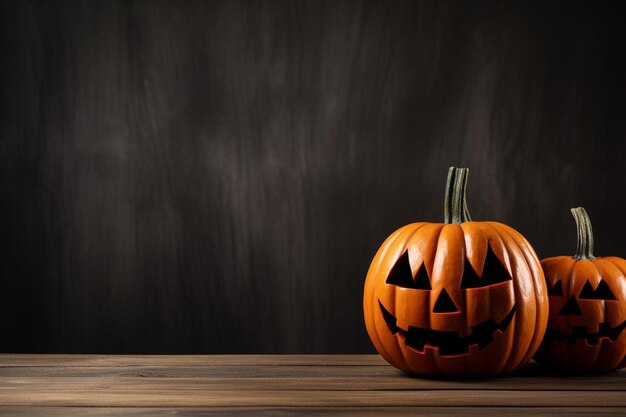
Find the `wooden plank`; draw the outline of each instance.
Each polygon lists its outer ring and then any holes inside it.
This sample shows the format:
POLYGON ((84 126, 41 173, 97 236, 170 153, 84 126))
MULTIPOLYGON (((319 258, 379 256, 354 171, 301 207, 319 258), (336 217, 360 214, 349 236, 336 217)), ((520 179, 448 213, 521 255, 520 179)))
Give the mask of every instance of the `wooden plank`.
POLYGON ((392 411, 396 415, 442 415, 461 414, 467 416, 508 415, 626 415, 626 372, 621 371, 599 376, 562 376, 533 364, 511 375, 492 379, 458 380, 427 379, 410 376, 387 365, 376 355, 302 355, 294 356, 262 355, 174 356, 30 355, 0 355, 0 415, 139 415, 216 415, 257 415, 263 412, 309 415, 386 415, 392 411))
POLYGON ((106 417, 110 416, 155 417, 173 416, 184 417, 211 417, 215 416, 234 417, 255 417, 261 415, 283 416, 290 415, 313 417, 339 416, 346 417, 358 417, 362 416, 373 417, 404 416, 438 417, 446 416, 481 417, 496 416, 519 417, 539 416, 552 417, 579 416, 598 416, 605 417, 626 415, 626 408, 616 407, 595 408, 587 407, 576 408, 572 407, 555 408, 537 407, 524 407, 520 408, 502 407, 473 407, 469 408, 451 407, 349 407, 345 408, 329 407, 295 408, 249 408, 245 407, 231 408, 121 408, 67 407, 0 407, 0 416, 11 417, 54 417, 73 416, 106 417))
POLYGON ((623 378, 600 379, 589 377, 576 379, 506 378, 490 380, 466 381, 454 381, 426 380, 402 376, 398 377, 383 376, 379 377, 315 377, 305 378, 275 377, 233 378, 201 376, 192 378, 180 377, 126 377, 104 376, 72 377, 56 376, 52 377, 0 377, 0 390, 13 390, 50 389, 51 391, 81 389, 88 388, 93 389, 120 386, 131 389, 138 388, 147 388, 155 390, 199 389, 208 390, 216 389, 238 391, 256 390, 273 391, 297 390, 348 391, 380 391, 401 390, 414 391, 437 390, 488 390, 505 391, 509 390, 524 391, 552 390, 559 391, 617 391, 626 392, 626 385, 623 378))
POLYGON ((246 391, 191 389, 160 391, 148 388, 109 387, 105 389, 92 389, 88 388, 68 390, 58 389, 0 390, 0 405, 78 406, 111 407, 284 407, 309 407, 332 406, 348 407, 385 406, 438 406, 442 405, 463 407, 486 406, 499 406, 586 407, 626 407, 626 394, 622 391, 605 392, 599 396, 597 392, 583 391, 501 391, 467 390, 451 392, 447 390, 415 391, 398 390, 394 391, 309 391, 293 390, 275 391, 253 390, 246 391))
POLYGON ((61 367, 71 366, 90 367, 159 366, 250 366, 255 365, 296 366, 389 366, 380 355, 356 355, 352 354, 338 355, 203 355, 93 355, 73 354, 65 355, 53 354, 0 354, 0 367, 17 366, 48 367, 52 366, 61 367))
POLYGON ((10 376, 33 377, 45 376, 82 377, 98 376, 157 377, 240 378, 271 377, 299 377, 303 378, 322 377, 342 377, 393 376, 401 376, 412 377, 401 372, 390 366, 382 367, 370 366, 279 366, 156 366, 106 367, 102 368, 92 367, 0 367, 0 377, 10 376))
POLYGON ((157 366, 147 367, 133 366, 129 367, 0 367, 0 386, 21 384, 67 386, 100 382, 121 385, 138 381, 143 384, 198 384, 206 388, 242 390, 253 389, 276 389, 377 390, 405 389, 409 390, 450 389, 531 390, 589 390, 626 391, 626 371, 619 371, 604 375, 588 375, 568 376, 546 373, 538 367, 528 371, 490 379, 445 380, 414 377, 401 372, 390 366, 183 366, 157 366))

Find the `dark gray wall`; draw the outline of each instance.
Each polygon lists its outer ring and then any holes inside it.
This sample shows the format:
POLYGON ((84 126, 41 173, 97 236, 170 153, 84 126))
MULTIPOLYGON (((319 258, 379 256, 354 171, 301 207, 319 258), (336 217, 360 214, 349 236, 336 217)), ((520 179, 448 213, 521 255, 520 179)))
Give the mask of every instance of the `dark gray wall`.
POLYGON ((526 235, 541 257, 574 252, 576 231, 568 208, 584 204, 594 220, 598 253, 626 256, 625 106, 624 21, 610 3, 541 2, 389 1, 139 1, 107 2, 4 1, 1 12, 0 213, 1 225, 0 350, 18 352, 371 352, 361 313, 362 286, 369 262, 386 235, 411 221, 441 221, 445 176, 449 165, 470 167, 469 206, 474 218, 505 221, 526 235))

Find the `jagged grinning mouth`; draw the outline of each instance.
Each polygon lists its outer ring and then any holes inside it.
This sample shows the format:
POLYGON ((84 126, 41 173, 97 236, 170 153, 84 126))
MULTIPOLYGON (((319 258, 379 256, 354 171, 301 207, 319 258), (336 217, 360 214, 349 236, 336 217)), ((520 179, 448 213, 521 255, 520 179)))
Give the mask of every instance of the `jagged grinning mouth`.
POLYGON ((555 330, 549 330, 546 334, 546 340, 574 344, 578 340, 584 339, 590 345, 594 345, 598 344, 601 338, 607 338, 614 342, 618 338, 626 326, 626 320, 619 325, 611 328, 609 322, 604 322, 599 324, 599 331, 594 333, 589 333, 586 326, 572 326, 572 334, 561 333, 559 325, 555 330))
POLYGON ((498 323, 492 319, 486 320, 475 326, 472 326, 472 330, 471 334, 464 336, 460 336, 458 331, 443 331, 409 326, 408 331, 397 326, 397 320, 395 316, 385 309, 382 303, 378 300, 383 317, 389 329, 393 335, 399 334, 405 336, 405 344, 409 347, 423 354, 425 345, 438 348, 440 356, 449 356, 469 353, 469 346, 476 345, 480 351, 493 340, 493 335, 497 330, 503 333, 508 327, 512 320, 518 305, 514 305, 504 319, 498 323))

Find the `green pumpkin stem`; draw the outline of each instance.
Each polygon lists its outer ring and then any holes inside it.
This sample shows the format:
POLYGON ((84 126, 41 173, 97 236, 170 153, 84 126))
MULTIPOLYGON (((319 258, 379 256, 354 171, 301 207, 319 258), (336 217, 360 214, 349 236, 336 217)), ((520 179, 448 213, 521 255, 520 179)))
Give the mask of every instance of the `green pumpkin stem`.
POLYGON ((577 252, 573 258, 577 260, 591 260, 595 259, 593 252, 593 247, 594 245, 592 228, 590 219, 586 211, 583 207, 571 208, 571 211, 577 224, 577 252))
POLYGON ((444 224, 459 224, 465 222, 471 221, 471 217, 467 208, 466 195, 467 180, 469 169, 465 168, 450 167, 448 174, 445 194, 444 211, 444 224))

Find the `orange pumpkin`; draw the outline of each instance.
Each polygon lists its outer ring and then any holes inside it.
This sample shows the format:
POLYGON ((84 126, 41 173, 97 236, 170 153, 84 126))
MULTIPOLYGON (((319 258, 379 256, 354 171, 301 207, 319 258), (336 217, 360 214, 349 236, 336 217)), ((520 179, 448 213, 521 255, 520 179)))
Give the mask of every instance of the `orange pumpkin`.
POLYGON ((468 169, 451 167, 449 171, 446 189, 444 223, 415 223, 404 226, 389 236, 377 252, 368 271, 364 291, 364 314, 367 331, 376 349, 390 364, 404 371, 425 375, 490 375, 512 371, 527 363, 539 347, 546 327, 548 312, 547 289, 538 258, 528 241, 511 227, 495 222, 473 222, 470 218, 465 199, 468 169))
POLYGON ((547 258, 541 262, 548 284, 550 311, 547 331, 542 345, 536 359, 546 365, 574 370, 594 372, 606 372, 626 366, 626 282, 626 260, 616 257, 594 257, 593 252, 593 236, 590 220, 583 207, 571 209, 577 224, 578 234, 578 245, 576 255, 547 258))

